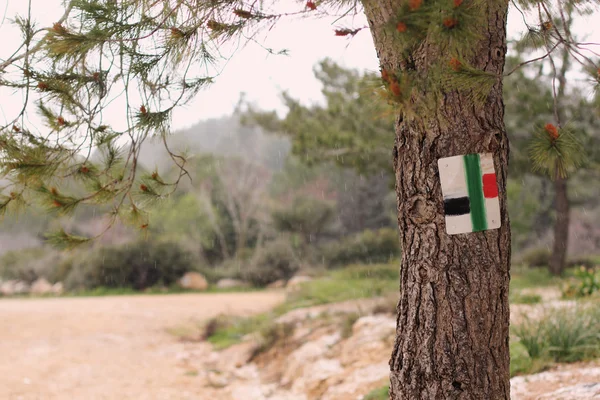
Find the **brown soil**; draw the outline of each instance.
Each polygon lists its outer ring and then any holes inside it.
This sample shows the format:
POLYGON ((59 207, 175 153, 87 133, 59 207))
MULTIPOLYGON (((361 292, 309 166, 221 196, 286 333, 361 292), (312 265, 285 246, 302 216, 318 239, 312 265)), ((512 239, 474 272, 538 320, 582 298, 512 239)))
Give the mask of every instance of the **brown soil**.
POLYGON ((0 299, 0 399, 14 400, 101 399, 139 400, 150 399, 214 399, 207 389, 200 386, 192 371, 187 370, 178 356, 185 353, 187 344, 176 340, 167 330, 184 322, 198 322, 222 313, 242 315, 268 310, 284 300, 284 292, 265 292, 261 293, 198 294, 41 299, 0 299))

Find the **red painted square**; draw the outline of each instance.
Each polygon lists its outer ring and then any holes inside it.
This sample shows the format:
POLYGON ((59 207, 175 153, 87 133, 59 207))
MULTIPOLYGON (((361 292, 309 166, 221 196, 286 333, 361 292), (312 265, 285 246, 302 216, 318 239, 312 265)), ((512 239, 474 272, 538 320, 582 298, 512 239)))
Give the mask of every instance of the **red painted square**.
POLYGON ((492 174, 485 174, 482 176, 484 197, 487 198, 494 198, 498 197, 498 189, 497 187, 495 174, 491 173, 492 174))

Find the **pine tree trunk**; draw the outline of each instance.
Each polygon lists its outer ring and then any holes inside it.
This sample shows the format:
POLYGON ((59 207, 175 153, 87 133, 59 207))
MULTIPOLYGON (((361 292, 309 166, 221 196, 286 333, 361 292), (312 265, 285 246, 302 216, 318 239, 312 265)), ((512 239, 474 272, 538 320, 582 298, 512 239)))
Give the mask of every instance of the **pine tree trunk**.
POLYGON ((570 206, 567 191, 567 179, 563 178, 558 178, 554 181, 555 197, 555 205, 556 219, 554 225, 554 240, 552 253, 549 265, 550 272, 554 275, 562 275, 566 263, 566 259, 568 244, 569 231, 570 213, 570 206))
MULTIPOLYGON (((553 183, 555 195, 554 202, 554 209, 556 216, 553 229, 554 235, 553 250, 550 258, 549 267, 550 272, 554 275, 562 275, 566 265, 566 258, 568 246, 570 211, 570 204, 568 198, 568 191, 567 178, 558 177, 558 172, 553 183)), ((570 52, 566 49, 561 49, 561 66, 557 78, 559 82, 558 92, 555 100, 557 105, 555 110, 558 124, 561 125, 565 119, 564 113, 562 107, 565 97, 567 81, 566 74, 570 66, 570 52)), ((567 23, 569 27, 572 23, 572 9, 569 7, 567 23)))
MULTIPOLYGON (((395 347, 390 362, 391 400, 450 399, 509 399, 509 285, 510 231, 506 205, 506 176, 508 160, 508 142, 503 121, 504 111, 501 82, 497 83, 484 106, 474 106, 463 93, 445 93, 435 114, 426 119, 398 117, 393 155, 398 203, 398 222, 403 252, 395 347), (500 229, 448 236, 445 230, 444 211, 437 160, 442 157, 481 152, 493 152, 500 198, 502 225, 500 229)), ((410 67, 425 71, 433 60, 451 55, 438 53, 428 42, 411 54, 409 64, 394 47, 393 38, 382 28, 402 2, 398 0, 364 0, 364 5, 380 62, 386 70, 395 71, 410 67)), ((483 35, 472 62, 473 66, 500 74, 504 66, 507 2, 487 2, 487 25, 472 27, 483 35)))

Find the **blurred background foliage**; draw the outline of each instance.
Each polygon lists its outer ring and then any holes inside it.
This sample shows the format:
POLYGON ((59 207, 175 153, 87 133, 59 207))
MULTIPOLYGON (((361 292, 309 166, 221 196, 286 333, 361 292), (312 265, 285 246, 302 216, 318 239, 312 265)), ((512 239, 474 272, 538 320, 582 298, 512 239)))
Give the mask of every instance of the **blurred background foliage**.
MULTIPOLYGON (((48 214, 42 207, 28 209, 26 213, 5 215, 0 225, 0 279, 16 279, 31 283, 41 277, 51 282, 63 282, 68 290, 90 290, 98 287, 140 289, 172 286, 184 272, 199 271, 213 284, 224 278, 239 279, 258 287, 314 270, 339 269, 347 265, 396 262, 400 255, 391 154, 394 138, 394 112, 387 103, 376 96, 373 82, 379 79, 376 74, 347 70, 327 59, 315 67, 315 76, 323 85, 324 102, 307 106, 283 92, 281 98, 288 111, 283 115, 246 103, 243 97, 232 116, 202 122, 170 136, 171 149, 185 150, 194 155, 186 167, 193 179, 183 181, 170 198, 154 206, 141 236, 137 226, 115 225, 98 240, 72 251, 56 252, 43 240, 43 232, 62 226, 82 235, 98 235, 105 225, 106 210, 83 206, 68 218, 48 214)), ((553 186, 548 177, 534 172, 526 150, 534 126, 552 119, 552 99, 549 83, 542 72, 523 67, 505 80, 506 125, 511 139, 510 175, 507 188, 513 236, 513 254, 516 264, 544 269, 549 263, 554 220, 553 186)), ((583 166, 568 179, 572 211, 568 266, 593 268, 600 252, 600 185, 590 183, 599 182, 599 140, 596 99, 571 89, 565 102, 569 125, 589 151, 583 166)), ((139 157, 145 171, 155 171, 168 180, 178 173, 161 143, 146 143, 139 157)), ((597 287, 594 275, 579 273, 588 282, 584 288, 573 287, 568 290, 576 296, 597 287)), ((517 58, 509 60, 509 65, 519 63, 517 58)))

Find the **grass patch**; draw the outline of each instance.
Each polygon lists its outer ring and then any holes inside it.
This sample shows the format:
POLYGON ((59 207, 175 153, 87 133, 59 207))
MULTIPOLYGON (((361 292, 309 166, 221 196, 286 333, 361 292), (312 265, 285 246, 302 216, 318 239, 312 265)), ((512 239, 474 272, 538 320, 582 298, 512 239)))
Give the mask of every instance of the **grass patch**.
POLYGON ((286 303, 279 307, 277 311, 281 314, 293 309, 363 298, 377 297, 398 291, 399 273, 399 262, 389 264, 356 265, 333 271, 324 277, 303 284, 288 296, 286 303))
MULTIPOLYGON (((258 333, 260 345, 258 352, 268 349, 278 339, 289 336, 292 327, 275 324, 274 320, 278 317, 293 309, 360 298, 376 297, 389 293, 397 293, 399 274, 399 263, 389 264, 357 265, 329 272, 326 276, 304 283, 289 295, 285 303, 277 307, 271 312, 245 318, 220 316, 209 321, 205 326, 203 336, 219 350, 241 342, 243 337, 251 333, 258 333)), ((351 335, 352 327, 358 316, 353 314, 344 319, 342 329, 342 334, 351 335)))
POLYGON ((379 388, 372 391, 364 397, 364 400, 388 400, 389 398, 389 386, 386 386, 379 388))
POLYGON ((274 316, 270 313, 266 313, 246 318, 242 317, 236 317, 218 316, 208 321, 204 328, 204 337, 218 350, 220 350, 241 342, 244 336, 254 332, 265 331, 274 325, 274 316))
POLYGON ((527 349, 520 341, 511 341, 510 346, 510 376, 526 375, 541 372, 547 370, 552 365, 551 361, 545 358, 531 358, 528 353, 527 349))
POLYGON ((212 344, 217 350, 221 350, 236 344, 241 343, 246 335, 251 334, 255 334, 258 341, 258 345, 254 352, 253 357, 269 349, 278 341, 293 336, 294 324, 279 324, 275 323, 275 314, 271 313, 265 313, 246 318, 238 317, 218 316, 208 321, 204 327, 204 332, 202 337, 212 344))
POLYGON ((518 373, 532 373, 544 366, 555 362, 566 363, 587 360, 600 356, 600 313, 597 302, 584 305, 580 304, 572 308, 563 308, 547 310, 541 317, 534 319, 527 319, 512 328, 513 333, 518 339, 518 344, 511 345, 511 354, 513 358, 511 364, 511 371, 518 373), (523 353, 523 348, 529 360, 528 362, 523 353))
POLYGON ((542 302, 542 298, 539 294, 524 293, 520 291, 515 292, 511 292, 509 296, 509 302, 512 304, 537 304, 542 302))
POLYGON ((591 296, 600 293, 600 268, 586 268, 582 266, 582 267, 575 269, 572 276, 568 279, 567 283, 563 285, 562 294, 564 298, 579 298, 591 296))
POLYGON ((519 291, 523 289, 530 288, 554 286, 559 286, 563 280, 561 278, 551 275, 547 268, 539 268, 517 267, 512 270, 511 272, 510 291, 519 291))

